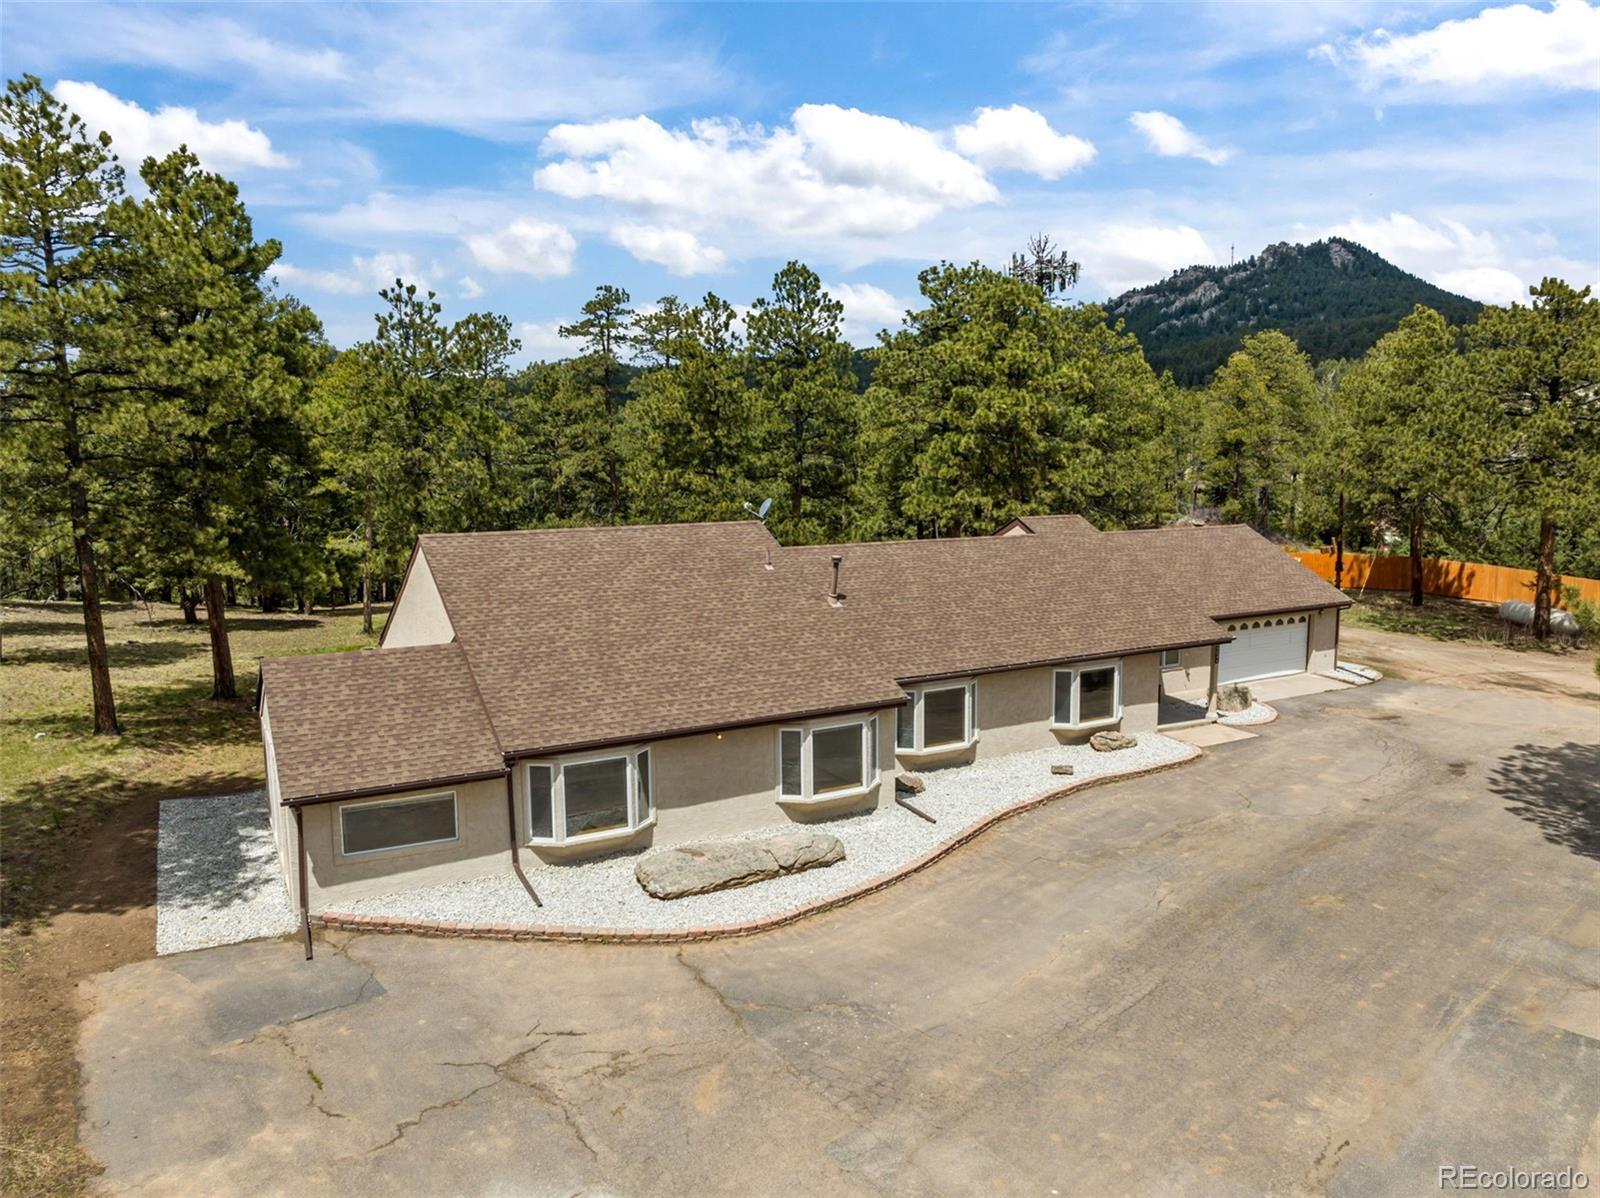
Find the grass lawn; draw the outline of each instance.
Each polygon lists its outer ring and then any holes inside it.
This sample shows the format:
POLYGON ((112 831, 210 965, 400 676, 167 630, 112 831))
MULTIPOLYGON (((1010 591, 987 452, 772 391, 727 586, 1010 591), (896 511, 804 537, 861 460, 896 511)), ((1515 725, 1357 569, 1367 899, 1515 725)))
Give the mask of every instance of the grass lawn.
POLYGON ((0 823, 6 835, 0 905, 7 924, 29 919, 47 905, 48 876, 40 867, 71 821, 104 814, 107 806, 145 795, 161 797, 225 792, 262 785, 263 763, 253 701, 259 658, 353 649, 376 643, 361 632, 358 609, 308 616, 237 611, 229 619, 240 700, 212 701, 209 640, 204 623, 187 626, 176 607, 108 605, 104 619, 122 736, 97 738, 90 733, 90 690, 80 608, 71 603, 9 605, 0 611, 0 631, 4 636, 0 694, 0 823))
POLYGON ((0 921, 0 982, 5 992, 0 1017, 0 1190, 10 1197, 85 1193, 95 1169, 76 1146, 77 1084, 73 1053, 79 1019, 75 981, 152 953, 156 824, 160 798, 236 791, 262 786, 263 760, 253 702, 259 658, 355 649, 376 642, 361 632, 359 609, 317 615, 229 613, 239 701, 212 701, 209 644, 205 624, 186 625, 177 607, 107 605, 105 616, 113 685, 123 736, 91 735, 90 690, 80 608, 70 603, 27 603, 0 607, 0 921))

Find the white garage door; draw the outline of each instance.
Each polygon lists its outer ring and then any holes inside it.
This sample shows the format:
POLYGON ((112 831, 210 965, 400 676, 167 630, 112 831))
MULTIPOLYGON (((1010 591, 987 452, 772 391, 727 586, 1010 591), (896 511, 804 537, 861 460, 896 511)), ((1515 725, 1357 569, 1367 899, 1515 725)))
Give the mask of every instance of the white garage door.
POLYGON ((1220 683, 1238 682, 1302 672, 1306 667, 1307 624, 1306 615, 1287 615, 1237 621, 1227 625, 1235 640, 1220 647, 1218 673, 1220 683))

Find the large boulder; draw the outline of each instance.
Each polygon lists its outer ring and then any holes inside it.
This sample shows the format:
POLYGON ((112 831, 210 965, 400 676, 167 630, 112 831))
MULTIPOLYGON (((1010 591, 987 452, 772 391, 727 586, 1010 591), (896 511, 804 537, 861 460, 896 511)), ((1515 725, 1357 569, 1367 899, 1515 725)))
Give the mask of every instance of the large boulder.
POLYGON ((641 857, 634 868, 637 881, 648 893, 657 898, 668 899, 746 885, 793 872, 834 864, 845 857, 842 842, 832 834, 800 830, 784 831, 761 838, 686 844, 652 851, 641 857))
POLYGON ((1130 749, 1137 745, 1137 740, 1133 737, 1119 731, 1105 730, 1093 734, 1090 738, 1089 744, 1095 751, 1106 752, 1130 749))
POLYGON ((1252 707, 1253 697, 1248 687, 1240 684, 1227 684, 1218 691, 1217 707, 1218 713, 1227 714, 1242 712, 1252 707))

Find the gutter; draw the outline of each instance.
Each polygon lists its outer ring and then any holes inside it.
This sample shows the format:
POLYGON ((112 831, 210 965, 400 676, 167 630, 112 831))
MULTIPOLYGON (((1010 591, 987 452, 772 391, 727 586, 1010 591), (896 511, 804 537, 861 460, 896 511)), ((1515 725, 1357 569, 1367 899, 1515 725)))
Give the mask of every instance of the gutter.
POLYGON ((298 897, 305 949, 305 961, 313 960, 313 946, 309 915, 307 865, 303 826, 303 814, 298 808, 294 808, 298 862, 298 897))
POLYGON ((358 798, 368 797, 438 786, 451 786, 477 781, 499 778, 507 774, 507 768, 502 768, 463 775, 417 780, 405 780, 390 784, 336 792, 322 792, 280 801, 282 806, 293 808, 358 798))
POLYGON ((506 795, 511 859, 514 872, 536 907, 542 908, 542 902, 526 876, 520 864, 520 848, 517 833, 513 778, 509 763, 506 770, 506 795))

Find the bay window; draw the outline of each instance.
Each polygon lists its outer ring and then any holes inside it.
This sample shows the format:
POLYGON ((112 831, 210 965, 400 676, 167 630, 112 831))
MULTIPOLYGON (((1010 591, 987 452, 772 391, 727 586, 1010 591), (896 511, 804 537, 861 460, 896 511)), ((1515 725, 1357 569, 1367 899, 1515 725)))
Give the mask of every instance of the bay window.
POLYGON ((1116 722, 1121 716, 1120 662, 1100 662, 1054 671, 1052 726, 1060 728, 1075 728, 1116 722))
POLYGON ((778 736, 778 797, 780 802, 791 803, 823 802, 865 793, 879 782, 877 744, 878 720, 874 717, 867 720, 780 729, 778 736))
POLYGON ((967 747, 976 738, 975 683, 967 682, 933 684, 907 691, 907 702, 897 712, 897 750, 908 754, 933 753, 967 747))
POLYGON ((556 845, 627 837, 654 823, 653 784, 649 749, 618 751, 576 759, 528 765, 525 771, 530 843, 556 845))

